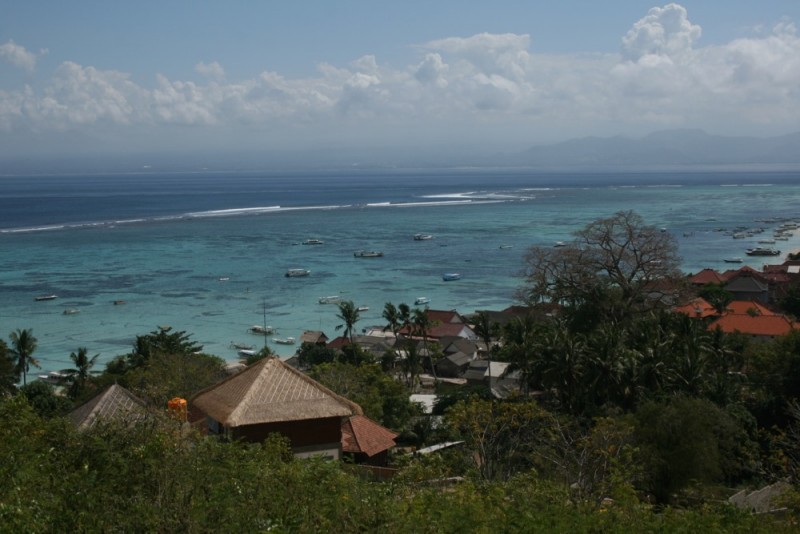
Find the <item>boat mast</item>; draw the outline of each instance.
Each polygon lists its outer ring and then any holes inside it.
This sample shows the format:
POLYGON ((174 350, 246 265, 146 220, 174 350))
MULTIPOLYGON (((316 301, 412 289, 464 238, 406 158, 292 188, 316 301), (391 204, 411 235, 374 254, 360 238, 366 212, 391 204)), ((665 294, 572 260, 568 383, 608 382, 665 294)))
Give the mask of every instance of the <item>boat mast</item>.
POLYGON ((266 304, 265 299, 262 299, 263 322, 264 347, 265 349, 267 346, 267 339, 268 333, 267 334, 266 312, 266 304))

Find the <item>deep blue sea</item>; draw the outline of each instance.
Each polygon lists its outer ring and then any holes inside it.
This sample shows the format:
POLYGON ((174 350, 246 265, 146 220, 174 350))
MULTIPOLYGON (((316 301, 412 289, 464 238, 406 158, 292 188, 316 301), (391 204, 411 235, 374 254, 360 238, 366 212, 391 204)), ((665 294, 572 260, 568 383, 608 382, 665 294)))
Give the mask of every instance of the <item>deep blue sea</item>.
MULTIPOLYGON (((264 339, 248 333, 248 326, 265 322, 277 329, 276 337, 299 337, 304 329, 321 329, 330 337, 337 335, 336 307, 317 303, 320 296, 338 295, 366 308, 357 328, 384 324, 380 314, 386 302, 413 304, 416 297, 430 297, 430 307, 470 313, 480 309, 501 309, 515 303, 526 247, 569 240, 572 232, 594 219, 630 208, 676 237, 686 273, 709 267, 727 269, 724 258, 743 257, 746 264, 760 268, 765 258, 749 258, 743 254, 785 220, 800 220, 800 172, 560 173, 488 169, 368 171, 301 173, 214 173, 41 176, 0 177, 0 334, 5 339, 16 328, 31 328, 38 341, 37 355, 45 372, 70 366, 69 353, 85 346, 103 362, 130 350, 134 337, 167 325, 187 332, 209 352, 230 360, 237 357, 231 342, 261 344, 264 339), (353 251, 362 249, 383 251, 382 258, 354 258, 353 251), (751 238, 732 239, 735 229, 765 229, 751 238), (285 278, 290 267, 312 270, 306 278, 285 278), (461 272, 461 281, 442 282, 442 272, 461 272), (415 233, 432 234, 431 241, 414 241, 415 233), (315 246, 299 244, 310 237, 325 242, 315 246), (37 295, 56 294, 56 300, 34 301, 37 295)), ((800 233, 774 245, 785 253, 800 247, 800 233)), ((291 354, 295 348, 271 343, 281 356, 291 354)))

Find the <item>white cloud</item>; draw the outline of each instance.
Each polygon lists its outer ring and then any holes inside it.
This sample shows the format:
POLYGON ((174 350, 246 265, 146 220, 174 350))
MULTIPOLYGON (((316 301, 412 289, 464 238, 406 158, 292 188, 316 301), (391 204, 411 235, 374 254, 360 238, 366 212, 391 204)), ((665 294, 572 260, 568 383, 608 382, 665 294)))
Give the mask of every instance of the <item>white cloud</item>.
POLYGON ((218 62, 214 62, 207 64, 203 62, 199 62, 195 67, 195 71, 203 76, 213 80, 219 81, 225 79, 225 72, 222 66, 218 62))
MULTIPOLYGON (((37 55, 27 50, 23 46, 16 44, 13 40, 9 40, 7 43, 0 45, 0 58, 8 62, 29 72, 33 71, 35 67, 37 59, 37 55)), ((48 52, 45 49, 40 52, 42 56, 48 52)))
POLYGON ((269 70, 249 79, 230 81, 219 63, 198 63, 194 69, 207 79, 197 83, 158 75, 152 88, 144 86, 125 73, 64 62, 44 89, 0 90, 0 128, 10 131, 79 128, 87 130, 98 124, 151 129, 155 143, 161 128, 172 125, 209 135, 209 139, 229 138, 219 132, 238 132, 250 139, 274 139, 305 144, 310 139, 348 139, 355 143, 409 139, 419 143, 446 139, 455 141, 466 135, 498 142, 526 142, 592 134, 643 132, 668 126, 705 128, 711 131, 743 134, 764 124, 777 133, 794 130, 800 122, 800 39, 791 21, 781 21, 772 31, 714 46, 699 46, 700 27, 690 21, 686 9, 674 3, 648 11, 623 37, 619 54, 535 54, 528 35, 486 33, 430 41, 420 46, 420 57, 409 65, 391 68, 369 53, 343 66, 320 64, 316 76, 294 79, 269 70))
POLYGON ((678 56, 690 52, 694 43, 701 36, 701 27, 693 24, 688 19, 688 14, 685 8, 675 3, 671 3, 663 7, 655 7, 650 10, 647 15, 635 23, 623 39, 623 53, 626 58, 634 61, 651 54, 655 55, 678 56))

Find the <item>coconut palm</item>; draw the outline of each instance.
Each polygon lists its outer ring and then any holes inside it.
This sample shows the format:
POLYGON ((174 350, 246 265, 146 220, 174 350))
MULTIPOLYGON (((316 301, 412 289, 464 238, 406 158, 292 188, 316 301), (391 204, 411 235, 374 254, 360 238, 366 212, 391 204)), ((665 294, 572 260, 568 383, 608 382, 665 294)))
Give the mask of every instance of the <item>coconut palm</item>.
POLYGON ((37 340, 33 335, 31 329, 18 329, 10 334, 10 338, 12 346, 12 353, 16 358, 16 371, 18 375, 22 375, 23 381, 23 385, 26 385, 26 377, 31 365, 37 368, 40 367, 39 362, 32 356, 37 346, 37 340))
POLYGON ((352 301, 343 301, 338 304, 338 311, 337 318, 344 322, 334 328, 337 330, 344 328, 344 335, 352 344, 355 325, 359 319, 359 311, 352 301))
POLYGON ((383 329, 384 332, 390 330, 395 337, 401 326, 401 318, 398 310, 392 302, 386 302, 384 308, 382 316, 387 322, 387 324, 383 329))
POLYGON ((97 354, 90 358, 88 356, 88 349, 84 347, 80 347, 77 352, 70 353, 70 358, 76 367, 67 371, 69 378, 70 385, 68 393, 71 398, 77 398, 82 392, 90 378, 90 371, 100 354, 97 354))
POLYGON ((484 342, 487 354, 488 366, 488 378, 490 393, 492 386, 491 363, 492 357, 491 340, 498 334, 500 329, 498 323, 492 321, 488 311, 479 311, 473 326, 474 333, 479 336, 484 342))
POLYGON ((416 334, 421 336, 423 341, 423 349, 427 354, 432 373, 435 381, 437 380, 436 372, 433 363, 433 359, 427 344, 428 334, 433 325, 433 324, 428 313, 428 308, 421 309, 419 308, 414 308, 412 315, 411 320, 416 334))

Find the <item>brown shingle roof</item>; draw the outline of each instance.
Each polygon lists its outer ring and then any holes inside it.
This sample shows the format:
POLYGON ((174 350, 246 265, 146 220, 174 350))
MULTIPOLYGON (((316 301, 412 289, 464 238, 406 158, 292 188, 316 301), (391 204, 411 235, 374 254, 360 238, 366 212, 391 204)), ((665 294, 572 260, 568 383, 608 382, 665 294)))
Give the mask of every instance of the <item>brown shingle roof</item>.
POLYGON ((114 421, 133 422, 146 417, 147 413, 146 403, 121 386, 113 384, 96 396, 71 412, 67 417, 80 430, 92 428, 98 421, 114 421))
POLYGON ((228 427, 286 421, 296 421, 340 416, 345 417, 363 413, 358 405, 336 394, 304 374, 274 357, 268 357, 249 366, 244 370, 196 394, 190 402, 215 420, 228 427))
POLYGON ((363 415, 355 415, 342 423, 342 451, 352 453, 364 453, 369 457, 389 449, 395 445, 394 439, 399 435, 387 429, 363 415))
POLYGON ((694 275, 689 277, 689 281, 693 284, 700 285, 704 285, 709 283, 720 284, 725 282, 725 279, 716 271, 712 269, 707 269, 702 270, 694 275))

